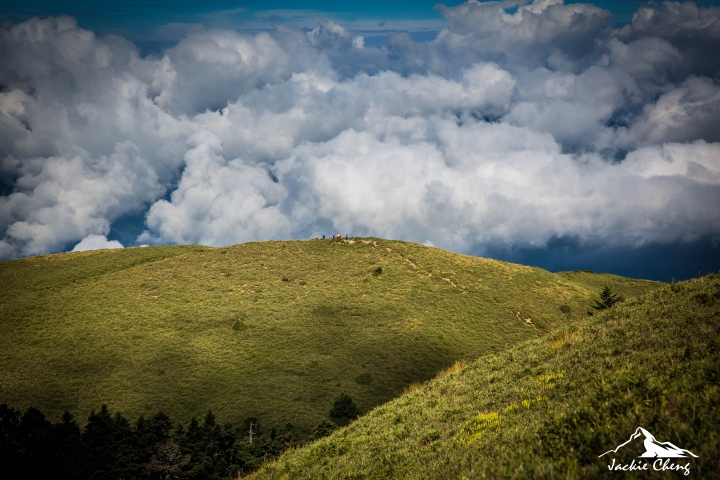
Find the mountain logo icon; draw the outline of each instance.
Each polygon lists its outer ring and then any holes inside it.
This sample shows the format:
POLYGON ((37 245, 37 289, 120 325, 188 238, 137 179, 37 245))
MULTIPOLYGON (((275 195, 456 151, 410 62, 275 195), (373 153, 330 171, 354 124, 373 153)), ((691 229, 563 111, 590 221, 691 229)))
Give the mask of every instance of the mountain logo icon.
POLYGON ((698 458, 698 456, 688 450, 680 448, 669 442, 660 442, 648 431, 641 427, 638 427, 628 440, 615 448, 598 456, 601 457, 610 453, 616 453, 622 448, 630 444, 639 442, 641 437, 645 451, 637 458, 687 458, 689 457, 698 458))

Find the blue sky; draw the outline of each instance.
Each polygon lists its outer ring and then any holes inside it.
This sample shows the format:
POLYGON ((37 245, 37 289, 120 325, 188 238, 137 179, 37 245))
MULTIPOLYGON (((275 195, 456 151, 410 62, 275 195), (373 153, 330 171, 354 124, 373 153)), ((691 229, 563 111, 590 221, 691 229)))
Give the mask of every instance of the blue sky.
MULTIPOLYGON (((314 16, 318 15, 348 24, 353 31, 362 31, 379 46, 387 33, 400 30, 412 32, 413 38, 420 41, 432 39, 444 25, 443 19, 434 7, 439 2, 424 0, 341 2, 321 0, 297 2, 284 0, 266 1, 236 1, 158 0, 153 2, 112 0, 100 2, 83 0, 73 1, 34 0, 15 2, 4 0, 0 9, 0 18, 22 21, 34 16, 69 15, 76 17, 80 26, 101 33, 116 33, 133 40, 145 51, 157 52, 181 39, 191 24, 199 22, 208 27, 232 28, 248 32, 271 28, 274 22, 314 28, 314 16)), ((629 22, 637 7, 646 2, 639 0, 597 0, 592 3, 569 0, 564 3, 591 3, 613 12, 614 24, 629 22)), ((717 5, 718 1, 696 1, 700 6, 717 5)), ((449 7, 463 2, 447 1, 449 7)))
POLYGON ((98 32, 109 32, 122 35, 133 40, 146 51, 156 52, 175 43, 182 38, 191 24, 198 22, 208 27, 234 28, 246 32, 254 32, 271 29, 273 23, 283 23, 312 29, 315 25, 314 19, 315 15, 334 19, 353 26, 357 30, 372 29, 377 36, 378 45, 386 33, 401 30, 410 30, 417 39, 430 39, 443 27, 442 17, 433 9, 436 2, 406 0, 393 2, 374 1, 353 3, 324 1, 304 2, 279 1, 267 2, 255 1, 233 2, 220 0, 212 2, 186 1, 126 2, 113 0, 101 3, 84 1, 71 2, 38 1, 24 2, 22 6, 14 2, 7 2, 1 10, 5 17, 21 20, 34 16, 66 14, 76 17, 82 27, 98 32))
POLYGON ((483 3, 436 5, 430 1, 301 2, 156 1, 58 2, 31 0, 0 4, 0 116, 0 259, 72 250, 82 240, 97 247, 116 240, 124 245, 194 243, 217 246, 262 239, 308 238, 337 232, 404 239, 451 250, 559 270, 585 269, 669 281, 720 271, 720 2, 645 4, 636 0, 521 4, 505 3, 505 10, 483 3), (640 21, 629 23, 637 10, 640 21))
MULTIPOLYGON (((242 32, 255 33, 264 30, 272 30, 275 23, 297 26, 309 30, 316 27, 315 16, 330 18, 345 25, 352 31, 364 35, 366 45, 378 47, 384 43, 388 34, 400 31, 409 32, 414 41, 431 41, 446 24, 435 7, 439 3, 432 0, 407 0, 389 1, 373 0, 353 3, 321 0, 298 2, 285 0, 263 1, 238 1, 158 0, 153 2, 112 0, 101 2, 83 0, 73 1, 31 0, 21 3, 4 0, 0 6, 0 19, 19 21, 38 16, 69 15, 76 17, 80 26, 100 34, 111 33, 120 35, 135 42, 144 54, 157 54, 172 46, 185 36, 193 23, 200 23, 209 28, 231 28, 242 32)), ((591 3, 612 12, 613 18, 610 23, 616 26, 629 22, 636 9, 646 0, 597 0, 590 2, 567 0, 565 4, 578 3, 591 3)), ((695 2, 699 6, 719 5, 719 0, 700 0, 695 2)), ((445 5, 455 6, 463 2, 449 1, 445 5)), ((517 7, 510 7, 507 11, 511 12, 517 7)))

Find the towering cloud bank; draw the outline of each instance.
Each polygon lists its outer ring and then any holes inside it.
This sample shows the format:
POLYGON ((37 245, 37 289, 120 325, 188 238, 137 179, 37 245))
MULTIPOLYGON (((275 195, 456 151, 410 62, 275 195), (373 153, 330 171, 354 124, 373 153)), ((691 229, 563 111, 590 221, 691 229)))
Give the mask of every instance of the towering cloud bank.
POLYGON ((67 17, 39 19, 0 27, 0 257, 7 258, 66 250, 91 235, 107 235, 113 222, 126 215, 147 212, 146 230, 136 243, 199 243, 218 246, 257 239, 312 237, 337 231, 415 240, 463 252, 479 252, 494 245, 541 246, 554 237, 570 236, 588 242, 622 245, 670 242, 720 234, 720 30, 720 8, 698 8, 692 3, 645 4, 635 13, 632 23, 616 30, 609 26, 610 13, 587 3, 566 5, 556 0, 538 0, 528 4, 471 1, 455 7, 439 7, 448 24, 433 42, 416 43, 406 34, 391 35, 382 48, 365 48, 362 39, 333 21, 320 19, 312 33, 286 27, 253 36, 195 26, 186 38, 160 56, 140 57, 134 44, 116 36, 97 37, 67 17))

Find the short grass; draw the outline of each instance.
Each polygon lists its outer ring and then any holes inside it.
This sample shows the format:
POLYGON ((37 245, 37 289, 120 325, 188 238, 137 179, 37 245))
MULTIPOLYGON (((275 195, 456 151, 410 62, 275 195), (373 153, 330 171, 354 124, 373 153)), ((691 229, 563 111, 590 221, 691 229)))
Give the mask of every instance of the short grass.
MULTIPOLYGON (((601 478, 624 473, 608 471, 611 460, 597 456, 623 443, 639 426, 651 431, 660 442, 669 441, 700 456, 696 459, 675 459, 675 463, 689 464, 692 478, 717 478, 720 467, 720 274, 672 285, 630 300, 607 311, 493 355, 486 355, 467 365, 460 364, 435 379, 374 410, 347 427, 301 449, 287 452, 278 461, 267 464, 255 474, 254 479, 302 478, 601 478)), ((671 478, 670 472, 628 472, 630 478, 671 478)), ((629 463, 641 450, 618 460, 629 463)), ((683 472, 674 472, 674 477, 684 477, 683 472)))
POLYGON ((580 319, 604 285, 628 297, 657 288, 658 283, 585 273, 552 274, 544 270, 457 254, 410 243, 371 238, 348 242, 312 241, 260 242, 219 249, 195 246, 154 247, 61 254, 0 263, 0 402, 20 409, 32 405, 57 420, 65 408, 81 418, 103 404, 132 418, 162 410, 183 423, 212 409, 220 421, 239 422, 254 415, 266 426, 291 422, 307 431, 325 417, 335 398, 345 391, 365 411, 391 399, 412 383, 426 381, 457 361, 499 351, 580 319))

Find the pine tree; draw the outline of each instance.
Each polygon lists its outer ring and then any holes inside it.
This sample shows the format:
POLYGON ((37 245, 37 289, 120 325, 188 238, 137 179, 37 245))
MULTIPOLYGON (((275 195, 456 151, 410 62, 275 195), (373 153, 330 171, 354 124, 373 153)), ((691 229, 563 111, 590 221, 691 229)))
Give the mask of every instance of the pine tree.
POLYGON ((152 472, 160 473, 160 477, 165 479, 172 478, 177 478, 184 468, 190 463, 191 455, 183 452, 180 446, 170 440, 159 447, 156 453, 152 455, 149 462, 144 465, 152 472))
MULTIPOLYGON (((612 292, 608 286, 605 286, 603 290, 600 294, 600 300, 596 299, 594 305, 592 305, 592 308, 599 311, 611 308, 611 307, 617 303, 621 302, 625 299, 612 292)), ((592 311, 588 311, 589 316, 593 314, 592 311)))
POLYGON ((82 433, 82 440, 87 449, 86 468, 90 478, 101 478, 112 470, 118 455, 114 445, 114 424, 113 419, 106 405, 102 405, 99 412, 91 411, 88 421, 82 433))
POLYGON ((61 422, 55 424, 55 435, 57 443, 55 454, 55 468, 54 473, 56 478, 73 479, 87 478, 84 471, 86 462, 85 461, 86 454, 84 445, 81 436, 81 430, 71 414, 67 410, 63 414, 61 422))
POLYGON ((29 407, 20 420, 18 428, 18 463, 22 466, 16 478, 42 478, 46 472, 53 470, 52 460, 54 460, 53 450, 55 445, 54 431, 53 424, 46 419, 45 415, 35 408, 29 407))

